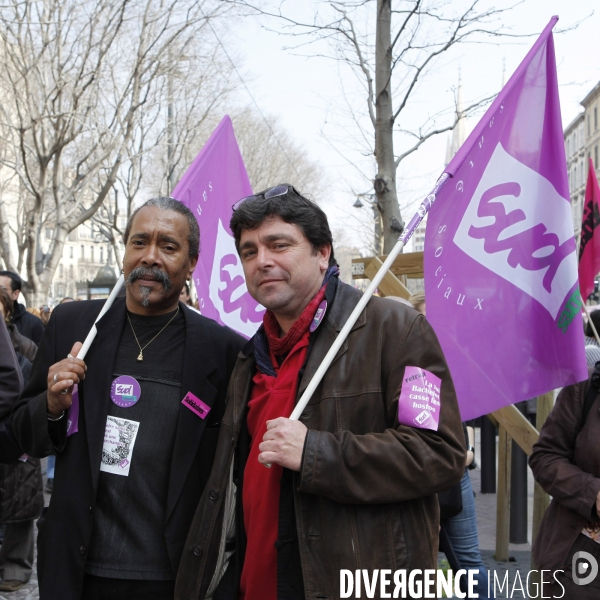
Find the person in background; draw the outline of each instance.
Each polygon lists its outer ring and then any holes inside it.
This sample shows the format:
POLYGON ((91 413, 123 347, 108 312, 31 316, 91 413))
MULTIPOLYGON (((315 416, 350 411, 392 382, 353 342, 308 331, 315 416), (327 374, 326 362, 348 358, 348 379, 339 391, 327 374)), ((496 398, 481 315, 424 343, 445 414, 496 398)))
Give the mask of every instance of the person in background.
MULTIPOLYGON (((25 454, 11 464, 0 464, 0 521, 5 527, 4 535, 0 552, 0 573, 2 577, 0 591, 11 592, 20 589, 31 578, 34 553, 34 519, 39 517, 44 506, 40 461, 25 454)), ((0 288, 0 312, 7 327, 15 353, 18 359, 25 386, 31 373, 32 362, 35 358, 37 347, 35 343, 19 333, 15 325, 11 323, 13 304, 11 297, 5 289, 0 288)))
POLYGON ((22 286, 22 280, 20 276, 10 271, 0 271, 0 287, 4 288, 9 294, 14 304, 14 308, 11 322, 16 326, 20 333, 30 339, 38 346, 44 333, 44 326, 39 318, 27 312, 24 306, 18 302, 18 298, 21 292, 22 286))
POLYGON ((39 310, 40 314, 40 318, 45 328, 48 322, 52 311, 52 309, 47 305, 42 305, 39 310))
POLYGON ((60 302, 59 304, 63 304, 75 301, 72 297, 64 297, 60 302))
POLYGON ((423 291, 419 291, 409 297, 409 302, 417 311, 426 316, 425 295, 423 291))
POLYGON ((535 480, 553 499, 546 511, 532 550, 532 557, 538 570, 554 571, 556 583, 544 585, 544 597, 584 600, 597 600, 600 596, 600 576, 597 569, 582 569, 584 564, 589 568, 592 559, 600 564, 600 453, 598 449, 598 439, 600 435, 600 396, 598 392, 599 382, 595 381, 593 369, 589 369, 590 377, 585 381, 563 388, 559 394, 555 405, 541 429, 539 439, 534 445, 529 461, 535 480))
POLYGON ((4 319, 0 317, 0 463, 13 463, 22 453, 10 426, 9 414, 19 398, 23 387, 23 378, 12 344, 4 319))
MULTIPOLYGON (((461 512, 456 515, 441 521, 440 536, 440 550, 444 553, 454 572, 460 569, 478 569, 477 583, 475 589, 480 598, 488 598, 488 579, 487 570, 483 563, 479 547, 477 522, 474 495, 468 471, 476 467, 474 460, 475 443, 474 428, 463 423, 467 452, 466 467, 460 484, 463 508, 461 512)), ((426 316, 425 292, 419 292, 412 295, 409 300, 413 307, 426 316)), ((462 588, 463 592, 467 591, 466 585, 462 588)))
POLYGON ((592 327, 589 321, 591 320, 594 326, 599 334, 600 336, 600 310, 595 310, 590 313, 588 322, 584 324, 585 344, 587 346, 600 346, 596 338, 592 327))
POLYGON ((596 345, 586 345, 585 348, 586 359, 586 363, 588 367, 594 368, 596 362, 600 361, 600 348, 596 345))
POLYGON ((13 314, 14 304, 8 293, 4 288, 0 288, 0 312, 6 324, 11 340, 12 344, 21 368, 26 386, 31 372, 32 364, 37 352, 37 346, 32 340, 21 334, 12 320, 13 314))
POLYGON ((29 313, 33 315, 41 320, 41 311, 37 308, 33 307, 29 307, 25 310, 29 313))
POLYGON ((180 294, 180 301, 187 305, 188 306, 193 307, 193 303, 191 299, 190 293, 190 289, 188 283, 186 282, 183 287, 180 294))

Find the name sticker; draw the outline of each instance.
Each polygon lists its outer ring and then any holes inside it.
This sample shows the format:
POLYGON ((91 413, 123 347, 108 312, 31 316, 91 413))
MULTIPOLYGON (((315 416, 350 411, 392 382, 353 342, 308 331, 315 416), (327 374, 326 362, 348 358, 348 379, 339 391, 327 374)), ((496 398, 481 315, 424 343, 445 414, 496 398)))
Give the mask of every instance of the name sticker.
POLYGON ((409 426, 437 431, 439 425, 441 380, 427 370, 411 366, 407 366, 404 373, 402 386, 398 404, 398 419, 401 424, 409 426))
POLYGON ((140 399, 141 393, 141 388, 138 382, 135 378, 125 375, 117 378, 112 382, 111 389, 111 398, 114 404, 123 408, 128 408, 134 405, 140 399))
POLYGON ((327 300, 323 300, 320 304, 310 325, 309 330, 312 334, 319 326, 322 320, 325 315, 327 308, 327 300))
POLYGON ((109 415, 107 418, 101 462, 100 471, 124 476, 128 476, 130 468, 134 446, 140 423, 135 421, 115 417, 109 415))
POLYGON ((211 409, 210 407, 192 393, 188 392, 182 401, 182 404, 188 408, 194 413, 201 418, 205 419, 211 409))

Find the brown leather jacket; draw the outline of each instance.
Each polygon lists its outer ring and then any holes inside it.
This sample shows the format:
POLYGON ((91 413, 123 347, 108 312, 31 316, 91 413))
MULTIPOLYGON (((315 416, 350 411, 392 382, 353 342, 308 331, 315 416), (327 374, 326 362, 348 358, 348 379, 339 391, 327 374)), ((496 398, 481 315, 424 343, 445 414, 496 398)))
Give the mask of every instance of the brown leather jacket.
POLYGON ((556 404, 542 428, 538 442, 534 445, 532 454, 529 460, 535 479, 553 499, 545 514, 533 547, 533 557, 537 569, 561 570, 572 545, 588 521, 597 519, 595 507, 596 498, 600 490, 600 453, 597 448, 600 434, 600 395, 597 396, 584 424, 582 422, 582 413, 589 384, 587 380, 563 389, 558 396, 556 404))
MULTIPOLYGON (((373 298, 363 312, 301 417, 308 429, 301 472, 296 474, 294 497, 303 578, 306 599, 339 598, 340 569, 427 569, 437 565, 439 509, 436 494, 459 481, 464 471, 465 458, 464 439, 453 383, 435 334, 423 316, 410 308, 387 299, 373 298), (399 425, 397 417, 398 402, 405 366, 421 366, 442 379, 440 420, 438 432, 399 425)), ((224 534, 231 524, 224 521, 224 507, 234 451, 245 416, 255 364, 253 356, 241 353, 232 375, 228 395, 228 404, 221 428, 213 469, 192 523, 177 577, 176 598, 180 600, 204 599, 225 543, 224 534)), ((307 362, 298 393, 299 398, 361 296, 357 290, 340 282, 307 362)))

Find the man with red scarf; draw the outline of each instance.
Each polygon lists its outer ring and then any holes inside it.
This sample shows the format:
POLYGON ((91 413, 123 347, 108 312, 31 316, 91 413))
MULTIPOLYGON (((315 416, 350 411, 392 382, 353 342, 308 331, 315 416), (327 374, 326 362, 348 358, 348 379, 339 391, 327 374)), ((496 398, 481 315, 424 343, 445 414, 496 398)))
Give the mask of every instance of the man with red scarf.
POLYGON ((465 464, 464 439, 453 384, 437 338, 423 316, 405 305, 379 298, 370 300, 298 422, 287 419, 357 302, 361 292, 339 281, 328 222, 323 210, 285 183, 236 203, 231 224, 250 295, 267 308, 261 328, 241 352, 231 380, 213 470, 192 524, 178 575, 176 594, 177 599, 286 600, 340 597, 340 570, 375 569, 434 569, 437 563, 439 509, 436 494, 460 480, 465 464), (429 410, 407 420, 404 414, 411 390, 428 388, 418 377, 438 382, 439 394, 425 397, 429 410))

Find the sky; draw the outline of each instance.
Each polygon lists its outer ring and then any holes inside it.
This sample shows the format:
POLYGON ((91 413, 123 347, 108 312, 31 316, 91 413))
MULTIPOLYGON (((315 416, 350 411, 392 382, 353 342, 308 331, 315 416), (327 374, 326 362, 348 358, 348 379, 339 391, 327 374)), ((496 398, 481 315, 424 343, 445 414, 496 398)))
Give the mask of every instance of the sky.
MULTIPOLYGON (((263 113, 276 116, 297 142, 307 149, 311 158, 321 164, 324 174, 325 188, 318 200, 330 218, 338 243, 364 248, 368 242, 372 214, 367 207, 360 209, 352 208, 358 193, 372 193, 371 181, 375 175, 375 163, 365 150, 370 141, 365 100, 360 81, 331 57, 331 45, 325 42, 306 44, 299 48, 289 48, 304 40, 286 35, 281 21, 246 15, 235 25, 229 38, 239 62, 239 71, 249 91, 240 89, 240 100, 251 103, 255 101, 263 113), (367 137, 363 138, 347 117, 349 107, 364 120, 367 137)), ((554 31, 563 123, 565 128, 582 109, 579 103, 600 80, 600 55, 597 44, 600 27, 600 4, 595 0, 525 0, 503 14, 495 24, 511 34, 539 34, 554 14, 561 18, 554 31)), ((535 40, 535 36, 522 38, 493 38, 486 44, 456 46, 439 61, 423 80, 413 102, 403 114, 402 126, 407 128, 417 126, 436 114, 436 126, 447 125, 452 116, 457 85, 460 72, 465 106, 496 94, 521 61, 535 40)), ((400 204, 404 220, 408 221, 443 169, 447 142, 450 134, 444 133, 431 139, 401 164, 397 174, 400 204)), ((283 5, 287 14, 299 20, 310 20, 316 11, 325 9, 318 0, 287 0, 283 5)), ((364 22, 357 24, 366 31, 374 29, 376 12, 372 9, 364 22)), ((482 4, 504 8, 515 4, 502 0, 482 4)), ((467 133, 474 127, 483 110, 467 121, 467 133)), ((275 5, 267 0, 266 7, 275 5)))

